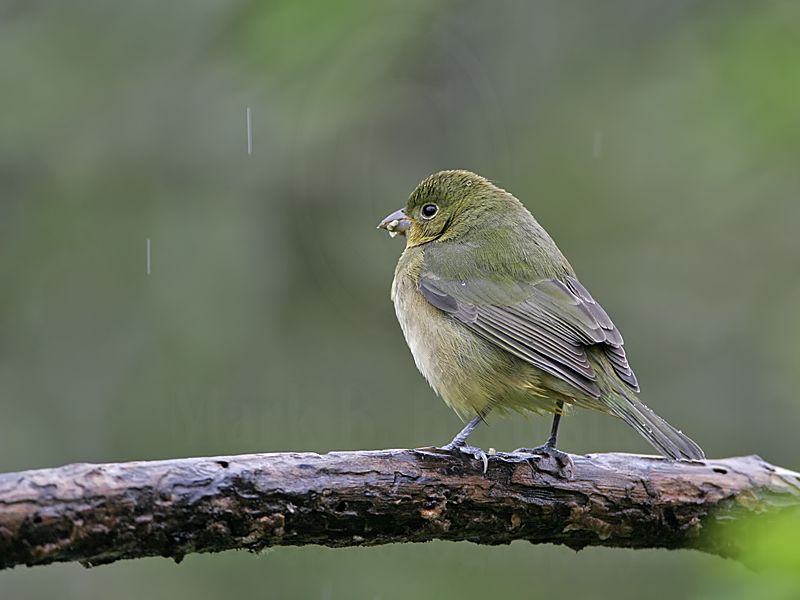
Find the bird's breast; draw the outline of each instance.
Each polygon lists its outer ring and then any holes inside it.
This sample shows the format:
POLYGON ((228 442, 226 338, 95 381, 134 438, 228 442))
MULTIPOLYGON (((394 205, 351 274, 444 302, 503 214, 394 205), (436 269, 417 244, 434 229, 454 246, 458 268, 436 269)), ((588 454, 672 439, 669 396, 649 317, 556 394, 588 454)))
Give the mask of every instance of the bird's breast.
POLYGON ((491 396, 484 387, 493 368, 489 362, 496 351, 448 315, 431 305, 418 290, 413 271, 398 268, 392 286, 392 298, 399 323, 418 369, 440 397, 463 418, 468 418, 483 410, 491 401, 491 396))
POLYGON ((393 281, 392 294, 396 315, 406 341, 413 356, 417 367, 436 392, 442 395, 442 390, 445 386, 444 376, 447 360, 445 355, 456 343, 453 325, 447 322, 447 317, 431 306, 419 292, 412 278, 398 273, 393 281))

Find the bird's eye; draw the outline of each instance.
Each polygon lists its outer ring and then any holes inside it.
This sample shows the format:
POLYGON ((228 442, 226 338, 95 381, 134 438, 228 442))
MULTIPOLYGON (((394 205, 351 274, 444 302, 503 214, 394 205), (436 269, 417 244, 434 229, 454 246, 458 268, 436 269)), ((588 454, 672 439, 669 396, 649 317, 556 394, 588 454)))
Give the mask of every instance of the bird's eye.
POLYGON ((420 211, 422 217, 428 219, 429 219, 435 216, 439 210, 437 205, 432 203, 428 203, 423 205, 420 211))

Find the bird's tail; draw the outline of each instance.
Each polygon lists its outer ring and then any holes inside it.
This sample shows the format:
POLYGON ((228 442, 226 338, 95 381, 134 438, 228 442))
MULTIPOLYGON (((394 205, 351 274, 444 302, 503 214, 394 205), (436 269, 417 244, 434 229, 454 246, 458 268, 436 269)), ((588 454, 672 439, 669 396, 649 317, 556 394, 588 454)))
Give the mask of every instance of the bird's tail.
POLYGON ((672 426, 643 403, 631 392, 627 391, 614 375, 606 371, 606 380, 610 382, 610 390, 602 396, 611 413, 620 418, 633 428, 664 456, 677 460, 681 459, 700 460, 705 458, 703 450, 690 438, 672 426))

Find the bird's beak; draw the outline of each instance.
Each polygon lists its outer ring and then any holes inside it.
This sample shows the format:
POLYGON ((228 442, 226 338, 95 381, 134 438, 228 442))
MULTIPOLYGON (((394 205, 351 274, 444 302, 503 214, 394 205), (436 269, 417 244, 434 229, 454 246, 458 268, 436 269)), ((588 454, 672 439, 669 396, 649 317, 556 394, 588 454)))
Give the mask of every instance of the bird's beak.
POLYGON ((377 229, 384 229, 389 232, 390 236, 394 237, 399 234, 404 235, 411 225, 411 222, 406 215, 403 209, 399 209, 386 217, 378 224, 377 229))

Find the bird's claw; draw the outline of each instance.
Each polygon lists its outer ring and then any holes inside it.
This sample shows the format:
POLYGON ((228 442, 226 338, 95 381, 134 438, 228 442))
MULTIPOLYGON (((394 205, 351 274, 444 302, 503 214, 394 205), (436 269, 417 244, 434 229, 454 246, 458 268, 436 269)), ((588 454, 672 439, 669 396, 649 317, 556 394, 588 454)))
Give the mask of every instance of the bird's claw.
POLYGON ((532 448, 518 448, 511 453, 517 455, 521 455, 527 459, 530 460, 535 458, 536 466, 538 470, 553 474, 562 478, 569 479, 573 477, 575 468, 574 463, 569 454, 558 449, 551 445, 545 444, 532 448))
POLYGON ((483 466, 483 474, 486 474, 488 467, 488 455, 480 448, 467 445, 457 445, 450 443, 440 448, 443 450, 452 453, 457 451, 462 454, 464 454, 474 459, 482 461, 483 466))

